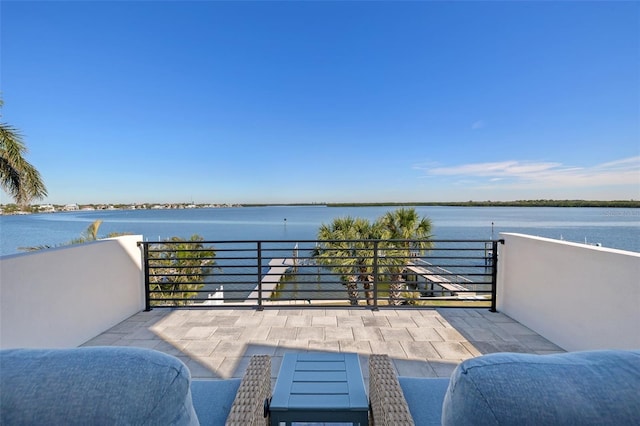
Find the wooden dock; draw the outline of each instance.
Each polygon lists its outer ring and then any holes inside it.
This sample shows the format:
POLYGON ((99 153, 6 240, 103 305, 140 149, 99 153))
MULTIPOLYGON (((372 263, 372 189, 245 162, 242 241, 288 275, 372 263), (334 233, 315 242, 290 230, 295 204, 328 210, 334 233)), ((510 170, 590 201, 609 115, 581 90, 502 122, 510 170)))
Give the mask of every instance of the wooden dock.
MULTIPOLYGON (((428 283, 432 283, 437 285, 450 292, 452 296, 455 295, 459 297, 475 297, 475 293, 471 292, 465 287, 463 285, 452 282, 447 278, 434 272, 433 269, 441 269, 447 273, 450 272, 438 267, 430 267, 417 265, 414 263, 409 263, 406 268, 426 279, 428 283)), ((468 281, 469 280, 459 275, 460 279, 468 281)))
MULTIPOLYGON (((261 280, 262 290, 262 300, 269 299, 279 283, 282 276, 287 270, 295 264, 293 259, 275 258, 269 262, 269 269, 266 274, 264 274, 261 280)), ((249 296, 247 301, 244 303, 255 304, 255 301, 258 297, 259 285, 256 285, 256 287, 249 296)))

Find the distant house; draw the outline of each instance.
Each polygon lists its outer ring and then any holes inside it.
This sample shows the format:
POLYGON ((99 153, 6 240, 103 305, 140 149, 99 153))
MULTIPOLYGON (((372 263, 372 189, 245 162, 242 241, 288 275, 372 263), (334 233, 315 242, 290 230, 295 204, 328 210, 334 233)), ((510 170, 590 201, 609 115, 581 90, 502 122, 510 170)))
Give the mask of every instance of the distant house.
POLYGON ((77 211, 79 210, 79 206, 76 204, 67 204, 61 209, 64 211, 77 211))
POLYGON ((44 204, 39 206, 38 207, 38 211, 41 212, 47 213, 51 213, 56 211, 54 206, 50 204, 44 204))

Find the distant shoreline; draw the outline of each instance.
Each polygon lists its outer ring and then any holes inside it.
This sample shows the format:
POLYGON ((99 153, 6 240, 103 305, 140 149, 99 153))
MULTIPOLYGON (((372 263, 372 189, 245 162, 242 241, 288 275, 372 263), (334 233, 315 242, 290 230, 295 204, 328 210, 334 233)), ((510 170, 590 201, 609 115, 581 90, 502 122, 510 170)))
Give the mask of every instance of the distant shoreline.
POLYGON ((477 201, 455 202, 380 202, 358 203, 292 203, 258 204, 244 203, 240 206, 249 207, 288 206, 315 206, 338 207, 382 207, 389 206, 396 207, 407 206, 411 207, 418 206, 435 206, 458 207, 592 207, 615 208, 640 208, 640 200, 612 200, 608 201, 596 200, 518 200, 514 201, 477 201))
POLYGON ((372 206, 437 206, 460 207, 595 207, 618 208, 640 208, 640 200, 620 200, 604 201, 582 200, 518 200, 516 201, 478 201, 456 202, 420 202, 398 203, 327 203, 327 207, 372 206))
POLYGON ((612 200, 608 201, 598 200, 527 200, 505 201, 489 201, 441 202, 380 202, 358 203, 250 203, 218 204, 170 203, 166 204, 148 203, 118 204, 89 204, 55 205, 49 204, 37 206, 33 205, 28 211, 21 211, 15 204, 0 205, 0 215, 8 215, 38 213, 47 213, 77 211, 108 210, 136 210, 159 209, 227 208, 238 207, 300 206, 335 207, 413 207, 421 206, 466 207, 549 207, 574 208, 578 207, 593 208, 626 208, 631 209, 640 208, 640 200, 612 200))

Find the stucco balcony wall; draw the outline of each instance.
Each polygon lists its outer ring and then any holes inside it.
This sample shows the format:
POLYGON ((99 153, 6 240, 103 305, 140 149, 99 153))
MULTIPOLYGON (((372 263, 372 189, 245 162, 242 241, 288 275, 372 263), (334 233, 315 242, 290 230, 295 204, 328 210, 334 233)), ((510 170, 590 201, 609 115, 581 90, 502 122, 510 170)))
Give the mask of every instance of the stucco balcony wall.
POLYGON ((497 283, 497 309, 559 346, 568 351, 612 348, 625 349, 640 349, 640 333, 637 328, 640 323, 640 253, 612 249, 519 234, 503 233, 504 244, 499 247, 499 265, 497 283))
POLYGON ((141 253, 136 243, 143 238, 139 235, 131 235, 71 246, 1 257, 0 262, 0 348, 33 347, 75 347, 92 338, 144 309, 141 253))

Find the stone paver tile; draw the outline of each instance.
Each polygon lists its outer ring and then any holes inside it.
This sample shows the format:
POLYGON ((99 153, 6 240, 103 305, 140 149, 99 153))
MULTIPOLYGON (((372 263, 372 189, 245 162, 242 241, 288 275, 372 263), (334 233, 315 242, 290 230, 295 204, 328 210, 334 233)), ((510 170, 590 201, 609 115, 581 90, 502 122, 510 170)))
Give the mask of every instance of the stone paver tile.
POLYGON ((458 341, 456 342, 466 341, 466 339, 459 331, 454 328, 438 328, 432 330, 441 336, 443 340, 448 341, 458 341))
POLYGON ((288 327, 300 327, 311 326, 312 324, 312 317, 306 316, 290 316, 287 318, 286 325, 288 327))
MULTIPOLYGON (((517 342, 519 337, 527 336, 529 335, 524 335, 516 336, 510 333, 503 328, 496 325, 496 323, 490 322, 484 328, 491 333, 497 337, 497 340, 501 340, 508 341, 517 342)), ((469 336, 473 339, 475 337, 469 336)))
POLYGON ((499 341, 503 340, 490 330, 485 328, 467 328, 465 329, 458 329, 463 336, 468 340, 481 341, 499 341))
POLYGON ((443 317, 439 319, 443 327, 455 328, 459 328, 463 329, 471 326, 469 324, 465 322, 464 318, 458 317, 451 317, 447 318, 443 317))
POLYGON ((263 318, 254 316, 242 316, 236 321, 235 326, 244 327, 256 327, 262 325, 263 318))
POLYGON ((436 330, 444 330, 444 328, 435 329, 433 328, 424 328, 407 328, 408 332, 415 341, 443 341, 443 335, 439 334, 436 330))
POLYGON ((369 309, 347 309, 349 313, 350 316, 359 317, 372 317, 373 315, 373 311, 369 309))
POLYGON ((231 356, 226 356, 223 360, 217 370, 217 373, 221 378, 226 379, 230 378, 237 377, 237 372, 243 360, 242 356, 233 357, 231 356))
POLYGON ((239 321, 240 317, 236 316, 222 316, 218 315, 212 319, 210 323, 216 326, 222 327, 223 326, 236 326, 238 321, 239 321))
POLYGON ((212 317, 207 315, 204 315, 196 317, 193 316, 185 318, 185 322, 183 324, 187 326, 215 326, 218 324, 215 324, 212 317))
POLYGON ((163 330, 156 332, 160 338, 173 341, 173 340, 177 340, 184 339, 184 336, 192 329, 188 327, 179 326, 174 327, 167 327, 163 330))
POLYGON ((248 356, 244 356, 239 359, 236 364, 235 370, 233 371, 232 376, 234 378, 242 378, 246 372, 248 366, 250 362, 250 357, 248 356))
POLYGON ((400 342, 392 342, 374 341, 370 341, 371 348, 373 354, 386 354, 393 358, 406 359, 408 358, 400 342))
POLYGON ((297 338, 299 340, 304 340, 308 341, 313 340, 325 340, 324 327, 298 327, 297 338))
POLYGON ((191 340, 200 340, 209 338, 216 331, 217 327, 201 326, 190 327, 190 328, 185 334, 183 338, 191 340))
POLYGON ((416 328, 417 325, 411 316, 398 316, 396 317, 388 317, 387 319, 391 327, 398 328, 416 328))
POLYGON ((461 361, 455 360, 442 360, 429 360, 429 363, 435 372, 436 377, 450 377, 454 370, 461 361))
POLYGON ((362 317, 362 323, 363 323, 365 327, 389 327, 390 325, 388 320, 387 317, 362 317))
POLYGON ((464 341, 460 342, 465 348, 466 349, 471 353, 473 357, 481 356, 482 354, 471 342, 467 341, 464 341))
POLYGON ((340 352, 347 353, 372 354, 372 349, 370 343, 366 341, 342 340, 339 341, 340 352))
POLYGON ((518 337, 518 341, 534 351, 562 351, 562 348, 549 341, 541 336, 537 335, 523 335, 518 337))
POLYGON ((286 309, 278 309, 278 315, 290 317, 295 316, 302 316, 303 314, 303 310, 301 309, 288 309, 284 308, 286 309))
POLYGON ((266 344, 262 341, 248 341, 246 347, 244 354, 244 356, 262 355, 266 355, 273 356, 276 354, 277 344, 266 344))
POLYGON ((172 342, 170 343, 166 341, 162 341, 153 348, 157 350, 173 356, 184 356, 185 354, 184 349, 190 341, 186 341, 172 342))
POLYGON ((226 340, 230 339, 234 340, 238 340, 240 336, 245 329, 241 327, 218 327, 212 335, 212 339, 226 340))
POLYGON ((267 339, 271 340, 291 339, 290 340, 296 339, 297 328, 280 327, 271 327, 267 339))
POLYGON ((438 316, 413 316, 412 319, 418 327, 439 328, 444 328, 444 324, 438 316))
POLYGON ((361 328, 357 328, 353 328, 354 339, 357 341, 363 340, 364 341, 383 341, 383 338, 379 328, 375 327, 361 328))
POLYGON ((218 356, 212 355, 214 356, 201 356, 192 359, 202 367, 206 369, 213 373, 214 377, 219 378, 218 370, 223 361, 225 357, 218 356))
POLYGON ((283 327, 286 325, 287 317, 285 316, 277 316, 273 315, 275 316, 266 316, 262 317, 261 324, 261 325, 265 326, 276 327, 283 327))
POLYGON ((400 342, 408 358, 411 359, 425 360, 429 358, 441 358, 440 354, 437 352, 431 342, 425 341, 419 342, 400 342))
POLYGON ((381 309, 377 311, 372 311, 374 317, 397 317, 398 315, 397 311, 392 309, 381 309))
POLYGON ((117 346, 117 342, 123 338, 123 335, 121 334, 107 332, 99 335, 81 345, 82 346, 108 346, 110 345, 117 346))
POLYGON ((218 372, 206 365, 204 365, 196 359, 188 358, 184 359, 183 357, 183 361, 187 366, 190 371, 192 378, 203 379, 208 379, 227 378, 225 377, 220 377, 218 372))
POLYGON ((413 377, 437 377, 436 372, 427 360, 419 360, 392 359, 392 361, 395 366, 398 376, 413 377))
POLYGON ((182 325, 185 321, 185 317, 176 315, 170 314, 158 319, 158 320, 156 324, 158 325, 167 326, 177 326, 182 325))
POLYGON ((440 356, 440 358, 447 359, 460 359, 462 360, 472 358, 473 356, 469 350, 467 350, 465 346, 458 342, 432 342, 434 347, 440 356))
POLYGON ((308 351, 336 352, 340 352, 340 348, 339 341, 317 340, 309 340, 308 351))
POLYGON ((207 340, 195 340, 189 342, 184 349, 184 353, 195 356, 208 356, 212 354, 218 342, 214 342, 207 340))
POLYGON ((438 310, 443 317, 460 317, 479 316, 476 314, 471 314, 472 309, 468 309, 446 308, 438 308, 438 310))
POLYGON ((234 357, 243 356, 246 349, 246 342, 235 341, 227 340, 223 340, 218 343, 214 351, 210 356, 215 356, 234 357))
POLYGON ((257 326, 255 327, 243 327, 240 335, 238 339, 242 341, 257 340, 267 340, 271 327, 265 326, 257 326))
POLYGON ((325 309, 307 309, 304 314, 310 316, 315 317, 326 316, 327 314, 327 310, 325 309))
POLYGON ((132 333, 136 331, 140 328, 140 323, 136 321, 130 321, 126 320, 109 329, 109 332, 112 333, 127 334, 132 333))
POLYGON ((362 327, 364 326, 361 317, 347 316, 339 316, 338 315, 337 320, 338 327, 362 327))
POLYGON ((254 316, 258 317, 267 318, 265 317, 279 316, 279 309, 265 309, 261 311, 257 311, 253 310, 254 314, 254 316))
POLYGON ((123 340, 121 345, 124 346, 128 346, 141 348, 154 349, 161 343, 161 340, 150 340, 144 339, 146 340, 127 339, 129 340, 123 340))
POLYGON ((324 327, 325 340, 352 340, 354 337, 353 333, 352 328, 348 327, 339 327, 324 327))
POLYGON ((312 324, 310 324, 314 327, 323 327, 327 326, 331 327, 337 327, 337 317, 335 316, 321 316, 317 317, 313 317, 312 320, 312 324))
POLYGON ((486 354, 500 352, 530 353, 532 351, 522 344, 516 342, 494 341, 469 341, 482 355, 486 354))
POLYGON ((491 312, 487 311, 481 314, 483 317, 492 322, 497 323, 511 323, 515 322, 512 318, 502 313, 498 312, 491 312))
POLYGON ((437 309, 431 308, 421 308, 414 311, 425 317, 441 317, 441 315, 438 311, 437 309))
POLYGON ((527 335, 537 335, 537 333, 517 322, 511 323, 498 323, 497 326, 503 329, 507 332, 514 336, 527 335))
POLYGON ((307 352, 309 343, 307 340, 279 340, 274 354, 276 357, 281 356, 285 353, 292 352, 307 352))
POLYGON ((388 342, 391 341, 413 341, 413 338, 409 332, 404 328, 391 328, 381 327, 380 331, 384 340, 388 342))

